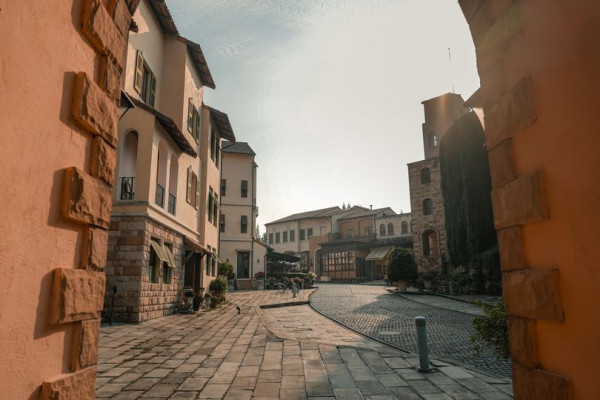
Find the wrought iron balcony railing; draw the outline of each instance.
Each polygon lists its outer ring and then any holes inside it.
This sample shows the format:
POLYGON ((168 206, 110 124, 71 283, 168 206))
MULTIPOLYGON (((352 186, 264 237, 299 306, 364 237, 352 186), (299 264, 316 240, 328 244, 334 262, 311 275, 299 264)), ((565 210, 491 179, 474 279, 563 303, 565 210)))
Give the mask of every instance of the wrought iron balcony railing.
POLYGON ((135 195, 134 190, 134 183, 135 177, 121 177, 120 180, 120 200, 133 200, 135 195))
POLYGON ((155 203, 160 207, 164 207, 165 188, 160 185, 161 184, 156 183, 155 203))

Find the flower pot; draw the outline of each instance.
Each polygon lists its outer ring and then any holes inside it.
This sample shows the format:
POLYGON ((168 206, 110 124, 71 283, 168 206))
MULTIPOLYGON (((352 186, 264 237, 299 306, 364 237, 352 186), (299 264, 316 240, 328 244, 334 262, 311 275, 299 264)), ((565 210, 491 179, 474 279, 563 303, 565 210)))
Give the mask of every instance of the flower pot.
POLYGON ((406 280, 400 280, 396 282, 396 286, 397 290, 402 292, 406 292, 408 284, 408 281, 406 280))

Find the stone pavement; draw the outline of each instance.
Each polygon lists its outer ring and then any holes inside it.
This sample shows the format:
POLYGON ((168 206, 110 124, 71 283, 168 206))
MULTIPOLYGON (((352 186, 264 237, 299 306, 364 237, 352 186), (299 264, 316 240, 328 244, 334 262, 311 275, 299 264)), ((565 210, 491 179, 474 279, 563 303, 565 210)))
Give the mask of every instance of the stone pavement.
MULTIPOLYGON (((441 362, 431 361, 438 371, 426 374, 415 371, 419 359, 415 354, 400 352, 351 331, 320 315, 306 305, 260 309, 260 305, 285 303, 299 300, 271 290, 228 294, 229 303, 216 310, 192 315, 172 315, 133 325, 115 325, 101 328, 100 354, 96 398, 130 399, 147 398, 189 399, 220 398, 232 399, 269 398, 294 399, 417 399, 440 400, 465 399, 510 399, 512 390, 510 380, 494 378, 441 362), (242 315, 237 315, 236 304, 242 308, 242 315)), ((301 290, 299 298, 306 300, 310 292, 301 290)))

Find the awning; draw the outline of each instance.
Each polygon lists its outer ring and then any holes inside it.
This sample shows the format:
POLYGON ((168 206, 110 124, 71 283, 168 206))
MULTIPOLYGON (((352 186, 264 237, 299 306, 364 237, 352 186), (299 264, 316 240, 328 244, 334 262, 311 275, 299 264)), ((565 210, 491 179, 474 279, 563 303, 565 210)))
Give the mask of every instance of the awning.
POLYGON ((167 257, 167 256, 162 245, 159 243, 153 240, 151 240, 150 244, 161 261, 169 263, 170 261, 167 257))
POLYGON ((395 248, 392 246, 386 246, 382 247, 377 247, 371 250, 371 251, 365 259, 367 261, 375 261, 382 260, 387 257, 387 255, 395 248))
POLYGON ((267 261, 281 261, 288 262, 292 263, 300 261, 300 257, 295 256, 293 255, 275 252, 268 252, 266 255, 267 261))
POLYGON ((211 254, 211 252, 199 243, 192 239, 186 236, 184 236, 184 243, 188 245, 193 248, 196 252, 201 253, 207 254, 211 254))
POLYGON ((173 268, 175 267, 175 263, 173 255, 169 247, 165 246, 163 248, 164 254, 167 259, 166 262, 173 268))

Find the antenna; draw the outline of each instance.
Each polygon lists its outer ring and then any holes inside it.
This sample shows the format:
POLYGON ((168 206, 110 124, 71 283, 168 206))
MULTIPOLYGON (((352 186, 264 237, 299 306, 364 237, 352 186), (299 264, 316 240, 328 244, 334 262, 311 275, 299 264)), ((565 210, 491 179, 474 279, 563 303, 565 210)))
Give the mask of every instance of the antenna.
POLYGON ((450 76, 452 83, 452 93, 456 94, 455 93, 455 89, 453 79, 452 62, 451 53, 451 49, 452 48, 448 47, 449 64, 450 70, 450 76))

